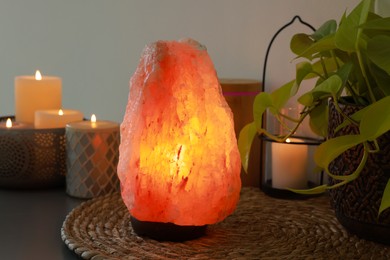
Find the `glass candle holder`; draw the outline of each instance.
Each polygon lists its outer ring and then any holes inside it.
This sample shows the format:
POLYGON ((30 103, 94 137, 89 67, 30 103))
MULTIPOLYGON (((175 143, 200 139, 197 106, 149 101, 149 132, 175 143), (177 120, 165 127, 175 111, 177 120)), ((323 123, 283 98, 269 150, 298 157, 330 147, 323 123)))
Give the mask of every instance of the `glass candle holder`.
POLYGON ((117 176, 117 166, 119 158, 119 145, 120 139, 119 124, 107 121, 100 121, 93 123, 88 121, 70 123, 66 127, 67 168, 66 183, 66 193, 74 197, 83 198, 92 198, 119 190, 119 180, 117 176))
MULTIPOLYGON (((300 128, 294 132, 295 133, 284 141, 286 142, 278 142, 262 136, 262 152, 263 156, 262 169, 262 189, 268 194, 275 197, 298 198, 304 197, 302 195, 290 191, 290 189, 307 189, 319 185, 323 183, 323 174, 315 171, 314 154, 316 147, 322 142, 319 138, 311 132, 310 128, 307 121, 303 121, 300 128)), ((281 110, 282 116, 277 120, 272 116, 268 115, 267 128, 269 132, 273 133, 277 136, 286 136, 297 124, 296 120, 300 115, 301 107, 289 107, 281 110)))
POLYGON ((288 189, 307 189, 323 184, 323 173, 314 172, 315 166, 313 156, 315 149, 320 143, 319 141, 313 138, 298 136, 293 136, 285 142, 277 142, 268 138, 263 137, 262 140, 263 151, 262 174, 262 180, 261 189, 267 194, 274 197, 287 198, 304 198, 308 195, 302 195, 291 191, 288 189))

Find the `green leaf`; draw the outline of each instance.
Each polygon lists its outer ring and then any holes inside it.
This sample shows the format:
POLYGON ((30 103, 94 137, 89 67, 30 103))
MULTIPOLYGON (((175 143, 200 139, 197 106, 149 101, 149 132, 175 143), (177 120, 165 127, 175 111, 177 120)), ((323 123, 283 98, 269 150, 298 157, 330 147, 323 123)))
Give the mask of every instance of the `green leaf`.
POLYGON ((295 34, 292 38, 290 42, 290 47, 291 51, 297 55, 301 54, 303 52, 313 44, 314 42, 310 37, 309 35, 302 33, 298 33, 300 34, 295 34))
POLYGON ((296 84, 299 86, 304 79, 310 74, 313 72, 311 63, 307 62, 301 62, 296 65, 296 84))
POLYGON ((362 24, 365 23, 368 15, 369 9, 370 11, 371 0, 362 0, 359 5, 357 5, 347 17, 343 19, 336 33, 335 42, 336 46, 342 50, 351 52, 355 51, 357 47, 357 43, 361 33, 362 28, 358 27, 362 24))
POLYGON ((269 93, 265 92, 260 92, 255 98, 253 105, 253 112, 254 122, 257 130, 262 128, 262 116, 268 107, 272 106, 272 101, 271 96, 269 93))
MULTIPOLYGON (((321 75, 325 75, 325 72, 323 66, 324 65, 326 69, 326 73, 330 73, 336 71, 338 68, 334 58, 325 58, 325 59, 317 61, 311 65, 313 70, 314 71, 321 75)), ((343 62, 338 59, 337 59, 339 63, 341 63, 343 62)), ((310 78, 310 76, 306 78, 310 78)))
POLYGON ((306 106, 311 106, 320 99, 323 99, 327 97, 334 96, 338 93, 342 86, 342 82, 341 78, 337 75, 336 74, 331 76, 324 81, 323 81, 318 85, 311 91, 306 93, 300 97, 298 98, 298 102, 306 106))
POLYGON ((390 58, 389 60, 390 54, 390 36, 380 35, 378 35, 369 40, 367 44, 367 54, 370 59, 378 66, 388 73, 389 75, 390 73, 390 58))
POLYGON ((314 97, 313 92, 308 92, 304 94, 298 98, 298 102, 303 105, 308 107, 313 105, 314 103, 314 97))
POLYGON ((330 139, 323 143, 319 145, 315 152, 314 157, 316 164, 320 167, 324 169, 328 169, 328 165, 336 158, 344 152, 353 147, 357 145, 363 141, 359 135, 345 135, 330 139))
POLYGON ((314 92, 328 93, 334 95, 336 95, 339 91, 341 88, 343 83, 341 78, 337 75, 333 75, 331 76, 316 87, 313 91, 314 92))
POLYGON ((390 95, 376 102, 367 107, 367 110, 362 117, 360 124, 359 131, 360 129, 360 135, 366 140, 372 141, 373 140, 390 130, 390 95))
POLYGON ((316 56, 314 55, 323 52, 332 50, 336 48, 335 41, 334 42, 335 36, 336 35, 332 34, 328 35, 316 42, 311 45, 302 52, 298 54, 298 57, 304 57, 311 60, 316 56))
POLYGON ((387 73, 376 65, 372 63, 368 63, 370 71, 374 78, 376 82, 378 87, 382 93, 386 96, 390 96, 390 83, 389 85, 390 79, 390 74, 387 73))
POLYGON ((250 151, 253 140, 257 133, 255 125, 253 121, 252 123, 246 125, 240 132, 238 140, 238 146, 240 154, 242 165, 246 173, 248 169, 249 155, 250 151))
POLYGON ((389 179, 385 188, 382 198, 378 214, 378 217, 385 209, 390 208, 390 179, 389 179))
POLYGON ((274 109, 279 110, 284 107, 287 102, 290 98, 291 96, 295 95, 295 91, 293 91, 293 87, 295 83, 295 80, 292 80, 276 90, 270 94, 272 100, 272 104, 274 109))
POLYGON ((274 114, 278 112, 281 108, 285 106, 285 105, 289 99, 294 93, 292 90, 295 82, 294 80, 287 83, 270 94, 266 92, 259 93, 255 98, 253 105, 253 110, 254 122, 257 130, 260 130, 262 127, 262 116, 268 108, 274 114))
POLYGON ((330 20, 326 22, 315 31, 311 36, 313 39, 317 41, 323 38, 328 35, 335 33, 337 28, 337 22, 334 20, 330 20))
POLYGON ((390 31, 390 17, 386 17, 384 18, 380 18, 369 21, 359 27, 370 30, 375 30, 390 31))
POLYGON ((316 106, 310 113, 310 117, 309 124, 312 131, 316 134, 320 136, 325 137, 327 136, 328 128, 328 107, 327 102, 326 100, 322 100, 320 104, 321 105, 316 106))

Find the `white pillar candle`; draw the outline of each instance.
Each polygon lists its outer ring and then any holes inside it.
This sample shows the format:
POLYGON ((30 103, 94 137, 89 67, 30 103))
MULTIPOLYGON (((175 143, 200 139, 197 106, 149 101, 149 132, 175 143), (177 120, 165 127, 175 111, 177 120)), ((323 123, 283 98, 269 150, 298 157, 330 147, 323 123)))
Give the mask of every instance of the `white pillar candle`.
POLYGON ((61 77, 41 76, 38 70, 35 76, 19 76, 15 77, 15 115, 16 121, 33 124, 35 112, 36 110, 61 109, 62 89, 61 77))
POLYGON ((56 110, 39 110, 35 111, 35 117, 34 124, 35 128, 41 129, 42 128, 63 128, 69 123, 78 121, 82 121, 83 117, 83 115, 81 111, 75 110, 62 109, 56 110))
MULTIPOLYGON (((280 189, 292 188, 296 189, 307 188, 307 173, 308 153, 308 149, 307 145, 301 144, 293 144, 288 142, 282 143, 273 142, 271 147, 272 153, 272 187, 280 189)), ((304 140, 296 138, 291 138, 287 141, 298 143, 304 140)))

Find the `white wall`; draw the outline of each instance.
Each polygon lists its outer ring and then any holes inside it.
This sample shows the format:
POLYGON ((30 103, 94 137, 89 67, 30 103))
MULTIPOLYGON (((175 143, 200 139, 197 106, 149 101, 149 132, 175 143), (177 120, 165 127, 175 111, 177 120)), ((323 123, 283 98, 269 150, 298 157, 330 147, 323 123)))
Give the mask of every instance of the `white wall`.
MULTIPOLYGON (((100 119, 108 119, 120 122, 123 116, 128 94, 128 82, 138 63, 141 52, 145 44, 161 39, 176 39, 186 37, 191 37, 206 45, 220 77, 228 77, 261 79, 265 50, 273 34, 297 14, 317 27, 330 18, 338 19, 345 10, 351 10, 359 0, 341 0, 335 1, 313 0, 178 0, 110 0, 1 0, 0 5, 0 115, 14 114, 13 80, 16 75, 32 74, 39 68, 43 74, 56 75, 63 78, 63 104, 65 108, 81 109, 88 118, 91 113, 96 113, 100 119)), ((278 42, 287 43, 286 47, 274 47, 270 57, 269 78, 267 84, 278 85, 291 77, 282 64, 287 63, 290 59, 284 52, 288 53, 288 40, 281 37, 278 42)))

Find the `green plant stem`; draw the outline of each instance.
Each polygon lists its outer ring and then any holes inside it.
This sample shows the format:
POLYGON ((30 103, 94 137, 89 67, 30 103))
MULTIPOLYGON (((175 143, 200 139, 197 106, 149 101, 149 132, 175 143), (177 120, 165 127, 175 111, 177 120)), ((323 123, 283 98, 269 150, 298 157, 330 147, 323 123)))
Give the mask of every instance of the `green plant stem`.
POLYGON ((342 181, 331 186, 327 186, 326 188, 327 190, 336 188, 344 185, 348 183, 350 181, 345 180, 343 181, 342 181))
POLYGON ((259 131, 258 132, 259 135, 264 135, 272 140, 279 142, 284 142, 290 137, 294 134, 301 124, 306 117, 308 115, 309 115, 312 109, 305 107, 301 113, 301 115, 299 119, 297 120, 292 120, 297 123, 296 124, 293 129, 290 129, 280 120, 279 116, 283 116, 287 117, 285 118, 291 118, 287 116, 280 113, 279 114, 279 115, 277 118, 280 124, 281 123, 287 130, 288 128, 289 132, 287 135, 282 136, 278 136, 274 135, 263 129, 259 131))
POLYGON ((280 116, 287 119, 287 120, 297 123, 299 122, 299 119, 296 119, 284 114, 280 113, 279 114, 280 116))
MULTIPOLYGON (((354 172, 348 175, 344 175, 340 176, 341 175, 335 175, 331 173, 328 167, 325 170, 327 174, 331 177, 336 180, 347 181, 346 183, 347 183, 355 179, 359 176, 365 165, 368 158, 369 152, 369 148, 367 142, 363 142, 364 149, 362 150, 364 151, 363 156, 358 166, 354 172)), ((333 188, 333 186, 328 187, 331 188, 333 188)))
POLYGON ((334 52, 334 50, 329 51, 331 52, 331 55, 334 60, 334 61, 336 65, 338 71, 340 69, 340 65, 338 61, 337 62, 337 58, 334 52))
MULTIPOLYGON (((358 28, 357 33, 355 44, 355 49, 356 51, 359 64, 359 66, 361 70, 363 76, 367 87, 369 95, 370 103, 374 103, 376 100, 372 90, 371 85, 367 76, 366 69, 364 65, 362 56, 359 45, 361 40, 361 37, 363 29, 362 28, 358 28)), ((362 14, 360 17, 359 26, 368 20, 367 19, 368 13, 365 13, 363 17, 362 14)))
POLYGON ((360 104, 359 103, 357 96, 358 96, 355 91, 349 83, 350 82, 346 82, 345 86, 350 93, 356 104, 360 104))
POLYGON ((344 119, 356 126, 359 126, 359 123, 354 120, 344 113, 340 107, 338 102, 337 97, 333 96, 333 100, 335 105, 335 107, 338 113, 340 113, 344 119))
POLYGON ((374 140, 373 143, 374 149, 370 149, 369 152, 371 153, 375 153, 380 151, 380 148, 377 140, 374 140))
POLYGON ((375 96, 373 93, 370 82, 367 76, 367 75, 363 62, 361 53, 357 45, 357 51, 356 51, 360 68, 366 84, 367 86, 368 91, 369 95, 370 103, 374 103, 376 100, 375 96))
POLYGON ((324 74, 324 78, 328 78, 328 74, 325 63, 324 64, 323 58, 324 57, 320 56, 320 62, 323 69, 324 74))

